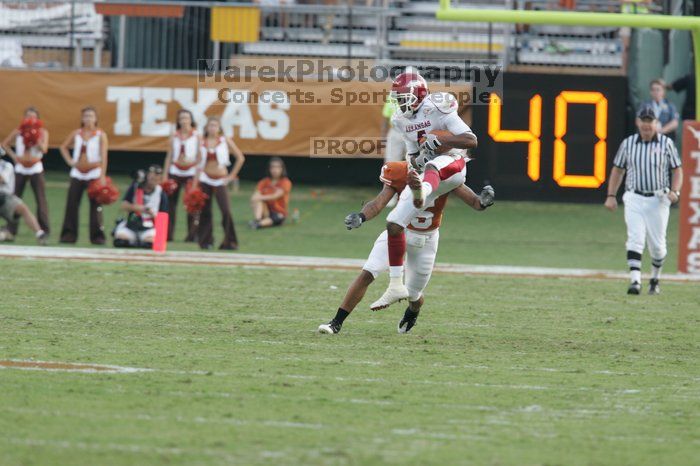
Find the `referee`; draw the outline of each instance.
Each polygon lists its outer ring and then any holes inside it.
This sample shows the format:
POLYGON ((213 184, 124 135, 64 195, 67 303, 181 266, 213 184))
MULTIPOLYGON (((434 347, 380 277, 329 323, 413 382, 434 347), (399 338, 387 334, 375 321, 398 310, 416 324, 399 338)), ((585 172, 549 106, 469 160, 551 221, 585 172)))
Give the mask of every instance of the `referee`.
POLYGON ((641 291, 641 269, 642 255, 646 240, 652 260, 652 272, 649 287, 649 294, 660 294, 659 282, 662 266, 667 253, 666 234, 671 204, 678 202, 683 180, 681 162, 676 147, 671 139, 659 133, 657 117, 652 106, 643 106, 638 112, 636 122, 638 133, 628 137, 622 142, 614 159, 609 181, 605 207, 613 212, 617 207, 616 195, 626 172, 625 192, 623 196, 625 221, 627 226, 627 260, 630 271, 630 283, 627 294, 639 295, 641 291))

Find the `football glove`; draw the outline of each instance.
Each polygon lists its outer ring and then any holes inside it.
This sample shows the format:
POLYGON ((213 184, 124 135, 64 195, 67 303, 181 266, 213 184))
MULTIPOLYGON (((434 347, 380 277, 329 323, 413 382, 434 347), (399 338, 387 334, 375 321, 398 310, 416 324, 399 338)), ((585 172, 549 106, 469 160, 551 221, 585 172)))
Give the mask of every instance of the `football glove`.
POLYGON ((355 228, 359 228, 365 220, 367 218, 361 213, 351 213, 345 217, 344 223, 347 229, 350 230, 355 228))
POLYGON ((442 144, 438 139, 436 135, 429 133, 422 138, 423 140, 420 145, 421 149, 426 151, 432 153, 439 148, 442 144))
POLYGON ((482 208, 485 209, 494 204, 495 200, 495 192, 492 186, 488 185, 482 188, 482 190, 479 196, 479 201, 482 208))

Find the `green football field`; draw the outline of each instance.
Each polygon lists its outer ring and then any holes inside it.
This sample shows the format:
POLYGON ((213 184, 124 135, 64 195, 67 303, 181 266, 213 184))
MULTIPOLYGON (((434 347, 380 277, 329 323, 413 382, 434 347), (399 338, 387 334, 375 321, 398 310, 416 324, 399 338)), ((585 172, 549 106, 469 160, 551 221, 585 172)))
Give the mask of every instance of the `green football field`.
MULTIPOLYGON (((318 335, 315 328, 332 318, 355 271, 219 266, 0 259, 0 465, 386 465, 694 465, 700 449, 700 284, 664 281, 662 295, 627 297, 625 280, 612 280, 435 274, 426 292, 427 301, 416 328, 406 336, 395 332, 404 307, 397 305, 375 314, 366 309, 386 286, 386 277, 380 278, 337 336, 318 335)), ((480 214, 452 199, 448 205, 441 236, 438 262, 625 270, 623 212, 610 213, 598 205, 503 202, 480 214)), ((350 233, 343 228, 342 218, 374 196, 375 188, 295 187, 291 206, 300 210, 300 222, 275 229, 250 232, 246 227, 251 183, 231 195, 243 253, 364 258, 384 224, 380 219, 350 233)), ((64 175, 49 176, 49 193, 55 246, 62 217, 67 184, 64 175)), ((677 211, 673 209, 666 271, 675 272, 677 211)), ((32 246, 35 242, 24 226, 15 244, 32 246)), ((86 206, 79 246, 88 246, 86 206)), ((112 226, 118 207, 105 207, 106 223, 112 226)), ((170 249, 195 251, 197 246, 175 241, 170 249)), ((184 237, 183 221, 178 222, 178 239, 184 237)))
MULTIPOLYGON (((330 318, 354 272, 225 267, 59 262, 2 259, 3 296, 0 320, 0 365, 48 361, 122 366, 117 373, 0 369, 0 463, 4 465, 218 465, 227 464, 370 465, 395 464, 428 465, 697 465, 700 433, 699 295, 697 284, 665 283, 663 295, 627 297, 617 281, 434 275, 418 325, 408 336, 395 333, 403 306, 372 314, 364 301, 337 336, 317 335, 316 326, 330 318)), ((381 279, 367 295, 377 296, 387 282, 381 279)))
MULTIPOLYGON (((622 208, 613 214, 598 205, 498 201, 494 207, 482 213, 476 212, 456 199, 450 199, 441 229, 439 261, 472 264, 485 264, 626 270, 625 243, 626 237, 622 208)), ((352 232, 346 231, 343 224, 344 216, 361 208, 362 203, 372 199, 381 189, 378 181, 376 188, 322 187, 295 186, 292 192, 291 208, 300 211, 300 222, 276 229, 250 231, 246 224, 252 217, 248 201, 253 189, 252 183, 242 183, 240 192, 232 194, 231 200, 242 252, 333 257, 366 258, 375 238, 385 226, 379 218, 352 232)), ((47 188, 52 226, 51 245, 57 243, 64 211, 67 186, 67 174, 51 173, 48 177, 47 188)), ((668 239, 669 250, 665 270, 672 273, 676 270, 678 210, 673 208, 669 224, 668 239)), ((184 208, 180 207, 176 239, 168 248, 176 250, 198 250, 197 245, 184 242, 184 208)), ((87 200, 85 196, 81 210, 82 220, 78 245, 88 246, 87 200)), ((104 207, 105 225, 110 232, 119 213, 118 204, 104 207)), ((23 225, 16 244, 35 244, 35 239, 23 225)), ((128 184, 127 177, 116 177, 117 183, 124 193, 128 184)), ((220 241, 222 233, 219 224, 215 219, 215 239, 220 241)), ((28 190, 24 197, 30 206, 34 207, 33 194, 28 190)), ((645 255, 644 267, 647 272, 651 264, 645 255)), ((219 215, 214 206, 215 218, 219 215)))

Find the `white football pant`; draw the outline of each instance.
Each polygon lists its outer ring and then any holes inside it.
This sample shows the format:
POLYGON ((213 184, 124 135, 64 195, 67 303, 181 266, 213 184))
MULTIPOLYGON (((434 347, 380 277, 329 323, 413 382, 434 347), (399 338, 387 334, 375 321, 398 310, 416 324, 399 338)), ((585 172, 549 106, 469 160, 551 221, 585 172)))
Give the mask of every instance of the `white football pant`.
MULTIPOLYGON (((405 228, 410 224, 417 228, 425 228, 430 226, 432 222, 432 213, 425 211, 425 209, 433 206, 436 199, 442 195, 451 191, 464 184, 466 177, 466 170, 464 167, 462 170, 441 181, 436 189, 428 195, 424 201, 424 205, 420 208, 416 208, 413 203, 413 195, 408 185, 401 194, 397 205, 387 216, 387 222, 395 223, 405 228)), ((440 171, 456 161, 454 157, 443 155, 436 158, 428 163, 440 171)))
MULTIPOLYGON (((435 261, 439 242, 439 229, 426 233, 417 233, 411 230, 406 230, 407 251, 405 265, 405 284, 409 292, 409 300, 413 302, 418 300, 421 296, 430 279, 435 261)), ((367 272, 371 273, 375 279, 382 273, 388 270, 389 266, 387 235, 386 229, 378 237, 363 268, 367 272)))
POLYGON ((671 203, 666 195, 660 193, 656 196, 646 197, 627 190, 623 196, 625 221, 627 226, 627 236, 626 249, 642 254, 646 239, 648 250, 652 259, 665 259, 667 252, 666 235, 671 203))

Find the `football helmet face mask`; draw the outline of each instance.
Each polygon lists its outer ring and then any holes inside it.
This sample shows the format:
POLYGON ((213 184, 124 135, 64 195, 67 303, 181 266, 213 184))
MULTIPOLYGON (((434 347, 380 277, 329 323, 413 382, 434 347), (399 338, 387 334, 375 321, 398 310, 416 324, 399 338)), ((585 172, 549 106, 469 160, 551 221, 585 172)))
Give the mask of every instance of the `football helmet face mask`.
POLYGON ((398 111, 403 117, 412 117, 424 99, 428 94, 428 87, 425 79, 416 72, 404 72, 396 77, 392 84, 390 96, 396 101, 399 109, 398 111))

